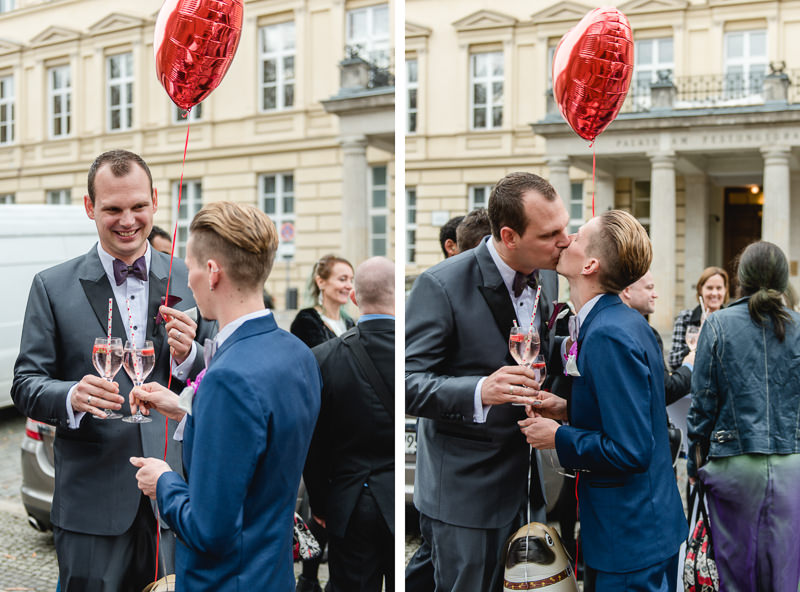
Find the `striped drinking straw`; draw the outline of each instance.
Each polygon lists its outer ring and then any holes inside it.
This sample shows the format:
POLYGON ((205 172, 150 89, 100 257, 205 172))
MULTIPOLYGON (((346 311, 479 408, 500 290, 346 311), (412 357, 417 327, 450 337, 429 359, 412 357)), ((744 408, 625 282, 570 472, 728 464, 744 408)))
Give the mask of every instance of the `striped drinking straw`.
POLYGON ((129 299, 126 299, 126 305, 128 314, 129 322, 130 340, 133 346, 132 361, 134 366, 134 370, 136 377, 136 382, 141 382, 141 372, 139 368, 138 362, 135 350, 137 349, 136 347, 134 329, 132 322, 132 315, 130 307, 130 303, 129 299))
POLYGON ((113 298, 108 298, 108 312, 107 335, 107 352, 105 366, 105 371, 106 377, 109 377, 111 373, 111 348, 112 326, 113 304, 113 298))

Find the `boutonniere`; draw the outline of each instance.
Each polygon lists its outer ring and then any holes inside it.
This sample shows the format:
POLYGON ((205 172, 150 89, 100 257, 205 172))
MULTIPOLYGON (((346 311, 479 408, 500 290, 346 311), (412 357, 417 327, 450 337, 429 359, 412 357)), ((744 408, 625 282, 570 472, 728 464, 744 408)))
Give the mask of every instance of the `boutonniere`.
MULTIPOLYGON (((171 308, 173 307, 182 301, 182 298, 174 295, 169 295, 165 297, 163 295, 160 300, 161 304, 171 308)), ((160 312, 155 316, 155 327, 159 326, 163 322, 169 322, 170 318, 164 318, 160 312)))
POLYGON ((568 353, 567 361, 564 370, 565 375, 577 377, 582 376, 578 371, 576 359, 577 360, 578 349, 577 342, 573 342, 568 353))
POLYGON ((569 314, 570 310, 567 304, 563 302, 556 302, 553 306, 553 312, 550 318, 547 323, 547 327, 548 331, 552 330, 558 320, 563 318, 569 314))
POLYGON ((180 408, 190 415, 192 414, 192 405, 193 399, 203 379, 206 372, 205 368, 198 373, 195 381, 187 380, 187 385, 183 390, 179 396, 178 405, 180 408))

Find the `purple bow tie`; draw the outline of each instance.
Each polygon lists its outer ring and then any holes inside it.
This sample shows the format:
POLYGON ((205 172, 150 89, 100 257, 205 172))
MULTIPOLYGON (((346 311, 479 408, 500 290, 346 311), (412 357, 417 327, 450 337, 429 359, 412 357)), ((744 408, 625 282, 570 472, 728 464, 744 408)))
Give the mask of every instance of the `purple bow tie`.
POLYGON ((526 285, 530 287, 534 290, 536 290, 538 278, 538 270, 534 270, 531 274, 527 275, 521 273, 517 271, 515 274, 512 287, 515 298, 519 297, 525 288, 526 285))
POLYGON ((118 286, 124 283, 129 275, 136 277, 143 281, 147 281, 148 278, 145 257, 141 256, 130 266, 118 259, 114 259, 113 264, 113 269, 115 281, 118 286))

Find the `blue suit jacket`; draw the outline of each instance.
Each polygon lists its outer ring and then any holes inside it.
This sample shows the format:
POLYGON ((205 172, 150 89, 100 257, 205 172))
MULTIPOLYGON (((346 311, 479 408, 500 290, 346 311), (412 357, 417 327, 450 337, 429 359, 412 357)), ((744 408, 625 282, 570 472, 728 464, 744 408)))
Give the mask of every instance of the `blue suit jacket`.
POLYGON ((296 496, 306 455, 320 407, 321 376, 313 354, 299 339, 277 327, 273 314, 245 322, 223 343, 212 360, 193 401, 193 408, 185 426, 183 459, 188 483, 173 471, 163 474, 157 484, 157 500, 163 517, 174 529, 179 539, 176 552, 177 590, 200 591, 293 591, 292 525, 296 496))
POLYGON ((651 329, 642 315, 623 304, 617 295, 607 294, 601 297, 580 327, 577 364, 581 376, 573 380, 569 425, 559 427, 556 434, 556 448, 562 467, 581 470, 578 487, 581 529, 587 565, 600 571, 621 573, 645 569, 676 554, 688 531, 671 463, 664 398, 664 373, 663 358, 651 329))

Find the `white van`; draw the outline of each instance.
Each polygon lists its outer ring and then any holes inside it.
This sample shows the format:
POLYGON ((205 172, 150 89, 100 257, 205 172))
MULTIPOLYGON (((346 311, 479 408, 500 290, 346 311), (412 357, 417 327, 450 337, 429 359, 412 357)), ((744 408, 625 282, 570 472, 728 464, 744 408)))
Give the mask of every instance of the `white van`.
POLYGON ((98 240, 94 222, 88 218, 82 205, 38 205, 0 205, 0 276, 3 288, 0 292, 0 408, 13 405, 10 395, 14 366, 19 350, 22 325, 29 292, 34 275, 40 271, 85 253, 98 240))

